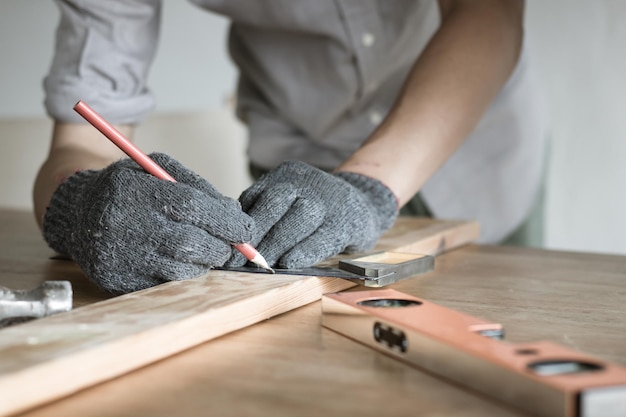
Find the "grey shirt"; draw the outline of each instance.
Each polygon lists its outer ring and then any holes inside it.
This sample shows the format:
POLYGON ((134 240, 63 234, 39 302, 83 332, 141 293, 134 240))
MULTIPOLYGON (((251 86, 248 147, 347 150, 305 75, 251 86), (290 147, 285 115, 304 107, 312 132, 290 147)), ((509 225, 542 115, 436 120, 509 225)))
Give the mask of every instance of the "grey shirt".
MULTIPOLYGON (((325 169, 333 169, 358 148, 387 114, 401 88, 407 73, 441 23, 437 0, 247 0, 192 0, 200 7, 229 17, 232 22, 229 34, 229 51, 239 70, 237 93, 237 114, 249 127, 249 158, 256 166, 271 169, 284 160, 299 159, 325 169)), ((481 242, 496 242, 516 228, 529 213, 541 181, 546 125, 545 111, 524 49, 517 68, 472 133, 458 150, 421 190, 423 198, 436 217, 477 219, 481 224, 481 242)), ((156 1, 110 1, 85 0, 59 2, 62 17, 57 33, 56 54, 45 83, 47 111, 56 120, 82 122, 71 108, 78 99, 84 99, 113 123, 138 123, 154 108, 154 98, 146 85, 146 75, 156 49, 159 26, 160 3, 156 1)))

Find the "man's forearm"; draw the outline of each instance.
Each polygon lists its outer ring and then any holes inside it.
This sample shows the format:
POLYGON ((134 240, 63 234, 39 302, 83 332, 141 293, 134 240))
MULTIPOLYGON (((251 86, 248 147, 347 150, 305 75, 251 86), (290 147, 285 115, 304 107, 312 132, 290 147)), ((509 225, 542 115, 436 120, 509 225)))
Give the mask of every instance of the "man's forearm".
POLYGON ((522 45, 523 2, 510 0, 498 1, 441 1, 442 24, 416 62, 397 101, 387 117, 361 148, 350 157, 338 170, 356 172, 378 179, 391 188, 401 205, 405 204, 426 182, 431 175, 449 158, 473 129, 516 65, 522 45))
MULTIPOLYGON (((40 226, 47 206, 53 193, 61 182, 66 178, 79 170, 92 169, 102 169, 125 155, 98 131, 88 124, 73 124, 56 122, 54 127, 53 136, 48 157, 40 169, 36 178, 33 190, 33 199, 36 218, 40 226)), ((119 130, 129 138, 132 134, 134 129, 130 126, 120 126, 119 130)))

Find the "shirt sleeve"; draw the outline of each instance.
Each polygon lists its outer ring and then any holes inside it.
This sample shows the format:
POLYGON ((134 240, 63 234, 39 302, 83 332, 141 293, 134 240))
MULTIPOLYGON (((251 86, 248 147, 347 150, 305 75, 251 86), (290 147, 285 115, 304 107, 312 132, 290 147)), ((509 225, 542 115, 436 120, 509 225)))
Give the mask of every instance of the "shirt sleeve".
POLYGON ((73 109, 77 101, 83 100, 114 124, 138 124, 154 107, 156 101, 146 85, 147 74, 155 53, 159 31, 161 4, 158 0, 56 0, 61 14, 56 34, 55 53, 48 75, 44 78, 45 107, 49 116, 56 120, 66 122, 85 122, 73 109))

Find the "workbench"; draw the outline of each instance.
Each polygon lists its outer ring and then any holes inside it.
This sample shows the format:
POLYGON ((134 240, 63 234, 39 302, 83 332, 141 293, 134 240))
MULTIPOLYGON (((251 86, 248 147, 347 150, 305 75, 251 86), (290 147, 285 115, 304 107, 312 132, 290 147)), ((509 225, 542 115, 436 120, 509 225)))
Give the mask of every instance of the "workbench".
MULTIPOLYGON (((414 368, 322 327, 320 301, 305 306, 226 335, 122 376, 21 414, 30 417, 59 416, 241 416, 410 416, 526 416, 518 411, 435 376, 414 368)), ((434 272, 396 283, 389 287, 471 315, 504 324, 507 339, 513 342, 549 340, 626 366, 626 256, 621 256, 470 244, 437 256, 434 272)), ((28 289, 45 280, 70 280, 75 291, 74 308, 111 297, 86 279, 73 263, 50 261, 51 252, 41 238, 31 213, 0 209, 0 285, 28 289)), ((0 397, 12 394, 4 391, 0 397)))

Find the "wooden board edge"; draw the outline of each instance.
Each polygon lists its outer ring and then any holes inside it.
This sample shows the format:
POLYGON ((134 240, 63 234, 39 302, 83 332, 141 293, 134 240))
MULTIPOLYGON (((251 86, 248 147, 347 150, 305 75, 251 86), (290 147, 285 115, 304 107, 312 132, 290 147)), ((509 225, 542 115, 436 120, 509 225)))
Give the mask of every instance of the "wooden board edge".
POLYGON ((400 218, 399 221, 399 226, 396 230, 392 230, 381 238, 375 250, 402 252, 431 255, 436 256, 448 251, 476 241, 480 235, 480 227, 478 222, 474 221, 455 221, 451 224, 455 225, 451 228, 449 223, 444 221, 433 223, 426 227, 416 230, 403 231, 401 222, 409 220, 400 218))
MULTIPOLYGON (((40 364, 0 377, 0 392, 13 392, 0 403, 0 416, 8 416, 31 409, 72 394, 89 387, 117 377, 208 341, 321 299, 323 294, 341 291, 357 285, 349 281, 331 278, 309 277, 304 279, 300 278, 278 288, 238 301, 217 309, 210 308, 203 312, 160 326, 129 334, 94 347, 91 340, 84 349, 77 349, 74 353, 51 359, 40 364), (217 321, 228 324, 218 331, 212 325, 217 321), (199 333, 198 329, 212 329, 212 332, 199 333), (277 298, 285 300, 281 303, 274 303, 277 298)), ((33 332, 39 326, 44 326, 52 317, 33 322, 33 332)))

